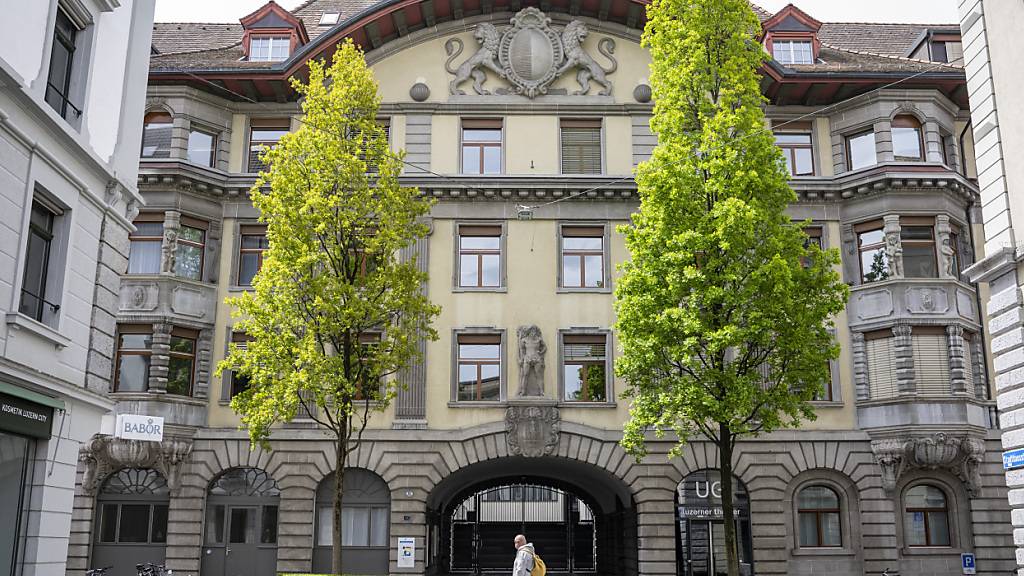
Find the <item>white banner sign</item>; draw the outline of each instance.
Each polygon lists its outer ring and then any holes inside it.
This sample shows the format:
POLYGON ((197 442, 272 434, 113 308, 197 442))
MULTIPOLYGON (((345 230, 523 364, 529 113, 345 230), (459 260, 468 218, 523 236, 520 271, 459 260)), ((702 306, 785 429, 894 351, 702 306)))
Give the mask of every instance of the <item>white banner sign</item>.
POLYGON ((162 417, 128 414, 118 414, 115 429, 115 437, 124 439, 159 442, 163 440, 163 434, 164 420, 162 417))
POLYGON ((413 568, 415 563, 415 538, 411 537, 400 537, 398 540, 398 548, 397 567, 402 568, 413 568))

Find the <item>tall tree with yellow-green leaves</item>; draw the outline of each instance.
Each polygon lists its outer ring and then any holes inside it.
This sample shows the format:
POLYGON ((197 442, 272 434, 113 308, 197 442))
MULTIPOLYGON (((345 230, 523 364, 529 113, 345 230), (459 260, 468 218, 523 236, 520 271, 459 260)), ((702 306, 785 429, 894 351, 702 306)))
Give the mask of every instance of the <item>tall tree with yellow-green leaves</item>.
POLYGON ((291 82, 302 97, 304 120, 300 129, 281 138, 277 146, 263 155, 268 167, 251 190, 252 201, 266 225, 269 244, 260 270, 253 282, 253 291, 228 300, 240 320, 236 325, 249 339, 245 346, 233 346, 219 369, 230 369, 249 377, 250 387, 231 402, 254 444, 267 444, 273 425, 307 415, 331 433, 336 445, 332 572, 342 574, 341 507, 347 458, 356 448, 372 416, 383 411, 397 393, 394 373, 419 360, 417 342, 419 338, 437 339, 430 322, 440 312, 421 290, 427 275, 418 270, 415 259, 400 259, 399 252, 429 232, 422 219, 431 205, 414 189, 400 186, 401 157, 389 149, 386 132, 376 119, 380 101, 376 84, 360 50, 349 41, 339 46, 330 64, 309 61, 309 83, 291 82))
POLYGON ((820 251, 786 213, 787 205, 796 200, 779 150, 766 126, 758 70, 767 56, 758 41, 760 25, 747 0, 653 0, 642 40, 652 55, 651 80, 655 105, 651 126, 659 141, 650 160, 638 167, 637 180, 642 205, 624 231, 631 254, 616 289, 617 332, 624 352, 616 370, 627 382, 632 405, 622 444, 627 450, 641 458, 649 441, 673 433, 672 456, 678 456, 690 439, 707 440, 717 445, 729 576, 739 575, 733 504, 733 460, 736 441, 815 418, 809 402, 829 380, 828 361, 839 354, 830 332, 832 316, 843 309, 848 294, 835 269, 840 257, 836 250, 820 251))

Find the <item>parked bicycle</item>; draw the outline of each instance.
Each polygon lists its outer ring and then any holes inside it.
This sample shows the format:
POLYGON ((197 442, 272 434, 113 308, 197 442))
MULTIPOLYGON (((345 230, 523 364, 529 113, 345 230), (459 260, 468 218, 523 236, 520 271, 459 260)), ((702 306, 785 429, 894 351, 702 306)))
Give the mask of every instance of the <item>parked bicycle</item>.
POLYGON ((113 568, 111 566, 106 566, 108 567, 90 569, 86 571, 86 576, 106 576, 108 571, 113 568))
POLYGON ((151 563, 145 563, 143 564, 137 564, 136 567, 138 576, 171 576, 173 571, 167 570, 165 566, 151 563))

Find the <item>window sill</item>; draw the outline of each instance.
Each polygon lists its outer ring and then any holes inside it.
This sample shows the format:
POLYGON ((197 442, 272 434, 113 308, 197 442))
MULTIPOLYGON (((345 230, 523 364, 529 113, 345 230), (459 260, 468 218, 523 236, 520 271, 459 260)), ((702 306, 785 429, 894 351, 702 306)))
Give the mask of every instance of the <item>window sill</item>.
POLYGON ((508 405, 507 401, 502 400, 500 401, 448 401, 448 408, 470 409, 477 408, 506 408, 508 405))
POLYGON ((561 286, 556 289, 556 293, 563 294, 576 294, 585 293, 608 294, 612 293, 612 286, 602 287, 589 287, 585 288, 575 287, 561 287, 561 286))
POLYGON ((452 293, 507 293, 508 290, 507 286, 491 287, 466 287, 456 286, 452 288, 452 293))
POLYGON ((932 546, 912 547, 904 546, 901 548, 903 555, 916 556, 914 555, 925 556, 959 556, 963 550, 958 548, 947 546, 932 546))
POLYGON ((226 289, 230 292, 252 292, 255 290, 253 286, 249 285, 231 285, 226 289))
POLYGON ((570 408, 603 409, 613 409, 617 407, 616 402, 599 402, 577 401, 569 401, 563 400, 558 402, 557 406, 560 408, 570 408))
POLYGON ((849 548, 833 548, 829 547, 811 548, 798 547, 791 550, 792 556, 822 557, 855 556, 856 552, 849 548))
POLYGON ((68 346, 71 342, 70 338, 64 336, 51 327, 26 316, 18 312, 11 312, 6 315, 6 320, 7 324, 15 329, 24 329, 47 341, 53 345, 58 349, 62 349, 68 346))
POLYGON ((808 403, 817 408, 842 408, 845 404, 841 401, 829 400, 812 400, 808 403))

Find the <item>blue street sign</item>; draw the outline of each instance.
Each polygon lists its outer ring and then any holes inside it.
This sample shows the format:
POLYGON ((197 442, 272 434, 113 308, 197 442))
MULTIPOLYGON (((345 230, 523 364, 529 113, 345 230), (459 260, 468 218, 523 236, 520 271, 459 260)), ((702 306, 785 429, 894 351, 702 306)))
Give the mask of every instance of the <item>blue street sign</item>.
POLYGON ((1006 451, 1002 453, 1004 470, 1011 470, 1024 467, 1024 448, 1020 448, 1014 450, 1006 451))
POLYGON ((962 573, 966 575, 972 575, 976 574, 976 561, 974 553, 961 553, 962 573))

